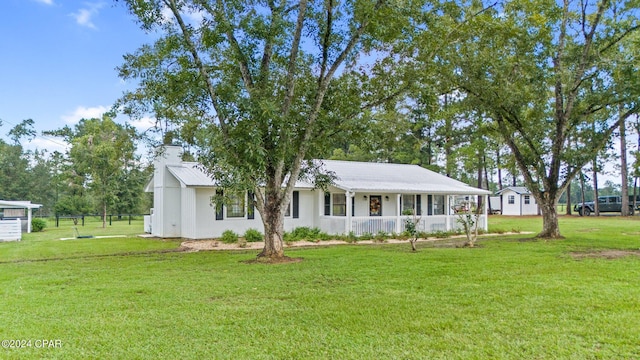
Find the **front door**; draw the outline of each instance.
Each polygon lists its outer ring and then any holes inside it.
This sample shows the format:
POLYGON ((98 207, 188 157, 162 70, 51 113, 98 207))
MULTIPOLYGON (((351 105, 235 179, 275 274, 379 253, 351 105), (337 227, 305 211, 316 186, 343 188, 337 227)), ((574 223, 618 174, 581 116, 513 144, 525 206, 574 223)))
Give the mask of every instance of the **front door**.
POLYGON ((382 216, 382 197, 379 195, 374 195, 370 196, 370 216, 382 216))

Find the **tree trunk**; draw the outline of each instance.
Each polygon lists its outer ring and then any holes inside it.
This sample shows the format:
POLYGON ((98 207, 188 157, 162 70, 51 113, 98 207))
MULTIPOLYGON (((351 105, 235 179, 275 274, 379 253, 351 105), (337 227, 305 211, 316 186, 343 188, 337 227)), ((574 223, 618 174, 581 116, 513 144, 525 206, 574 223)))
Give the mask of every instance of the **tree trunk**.
MULTIPOLYGON (((478 175, 477 187, 481 189, 483 188, 483 179, 484 157, 483 152, 481 149, 478 153, 478 162, 477 177, 478 175)), ((478 209, 482 207, 482 195, 478 195, 477 198, 476 204, 478 209)))
POLYGON ((580 174, 580 178, 581 194, 581 203, 582 209, 579 209, 579 213, 582 215, 583 214, 582 210, 584 209, 585 199, 585 189, 584 178, 584 174, 581 170, 580 174))
POLYGON ((106 228, 106 224, 107 210, 107 206, 106 202, 103 202, 102 217, 103 223, 102 227, 105 228, 106 228))
POLYGON ((626 125, 625 118, 622 117, 623 106, 619 104, 619 109, 621 114, 619 122, 620 142, 620 155, 621 177, 621 216, 629 216, 629 193, 628 184, 627 161, 626 131, 626 125))
POLYGON ((567 208, 566 211, 566 215, 572 215, 571 200, 571 184, 570 182, 567 186, 566 193, 566 204, 567 208))
POLYGON ((563 238, 560 233, 559 229, 558 218, 555 199, 549 196, 543 196, 543 198, 539 200, 540 202, 540 208, 542 212, 543 223, 543 227, 542 232, 537 235, 537 238, 552 239, 563 238))
POLYGON ((267 189, 265 189, 265 198, 264 211, 260 214, 263 220, 265 237, 264 238, 264 248, 257 258, 276 259, 284 258, 284 244, 283 240, 284 232, 284 213, 281 208, 282 200, 280 189, 274 189, 274 186, 267 185, 267 189))
POLYGON ((600 215, 599 211, 598 194, 598 182, 597 177, 598 179, 597 156, 593 161, 593 176, 594 198, 594 213, 595 217, 600 215))
POLYGON ((502 190, 503 188, 502 177, 502 172, 500 158, 500 150, 499 146, 496 150, 496 162, 498 177, 498 184, 499 190, 502 190))

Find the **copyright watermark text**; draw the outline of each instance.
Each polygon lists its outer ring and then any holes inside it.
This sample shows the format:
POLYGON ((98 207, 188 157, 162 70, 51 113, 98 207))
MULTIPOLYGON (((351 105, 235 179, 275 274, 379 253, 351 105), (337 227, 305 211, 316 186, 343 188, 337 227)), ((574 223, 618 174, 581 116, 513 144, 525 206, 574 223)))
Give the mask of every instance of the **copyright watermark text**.
POLYGON ((1 341, 1 345, 3 349, 9 349, 32 348, 61 348, 63 344, 61 339, 6 339, 1 341))

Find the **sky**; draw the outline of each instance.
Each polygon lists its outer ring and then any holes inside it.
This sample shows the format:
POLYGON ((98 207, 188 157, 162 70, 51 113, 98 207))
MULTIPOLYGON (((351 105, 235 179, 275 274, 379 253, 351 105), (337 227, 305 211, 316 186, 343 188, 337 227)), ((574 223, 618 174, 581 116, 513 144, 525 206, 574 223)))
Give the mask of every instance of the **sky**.
MULTIPOLYGON (((59 129, 66 125, 72 126, 83 118, 99 117, 112 106, 125 90, 133 88, 134 84, 124 82, 118 76, 116 68, 123 63, 123 55, 135 52, 142 44, 153 42, 153 34, 146 34, 137 24, 123 4, 110 0, 0 0, 0 88, 0 119, 4 123, 0 128, 0 138, 9 142, 7 134, 12 127, 25 119, 33 119, 39 136, 23 147, 31 150, 40 149, 64 151, 64 144, 61 140, 40 135, 42 131, 59 129)), ((143 131, 153 126, 149 119, 129 123, 143 131)), ((609 163, 608 172, 616 172, 609 163)), ((600 178, 603 182, 610 177, 605 175, 600 178)), ((122 122, 127 121, 121 117, 116 120, 122 122)), ((614 182, 619 183, 618 177, 613 177, 614 182)))
MULTIPOLYGON (((4 124, 0 127, 0 138, 8 142, 7 132, 15 125, 25 119, 33 119, 38 132, 59 129, 66 125, 73 126, 82 118, 98 117, 110 108, 126 89, 132 89, 134 84, 127 84, 119 78, 116 68, 123 63, 123 55, 133 52, 142 45, 153 41, 152 36, 141 30, 123 4, 108 0, 101 1, 63 0, 0 0, 0 87, 0 118, 4 124)), ((24 147, 52 150, 62 150, 61 141, 40 136, 24 147)), ((131 124, 145 131, 151 123, 136 122, 131 124)))

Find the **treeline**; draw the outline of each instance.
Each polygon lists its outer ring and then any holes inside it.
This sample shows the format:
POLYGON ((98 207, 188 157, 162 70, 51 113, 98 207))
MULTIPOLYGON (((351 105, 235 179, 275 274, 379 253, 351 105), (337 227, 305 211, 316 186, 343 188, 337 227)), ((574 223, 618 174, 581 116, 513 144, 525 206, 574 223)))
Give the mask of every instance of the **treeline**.
POLYGON ((8 132, 10 142, 0 139, 0 200, 26 200, 44 205, 36 214, 45 215, 103 214, 132 214, 147 213, 151 203, 150 195, 144 193, 143 188, 149 177, 151 169, 143 163, 136 153, 139 138, 134 129, 126 125, 117 124, 110 117, 106 116, 101 119, 84 119, 72 128, 66 126, 61 129, 44 132, 45 135, 61 137, 70 149, 65 152, 41 150, 26 150, 22 144, 30 141, 38 135, 34 129, 34 123, 31 119, 22 121, 8 132))

